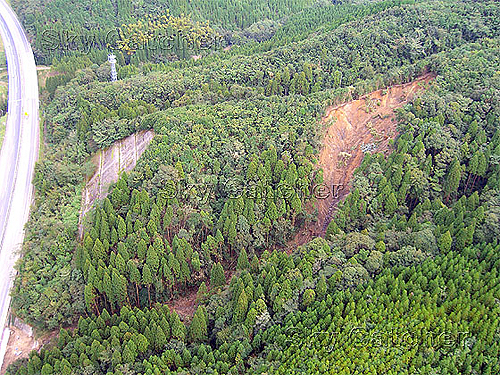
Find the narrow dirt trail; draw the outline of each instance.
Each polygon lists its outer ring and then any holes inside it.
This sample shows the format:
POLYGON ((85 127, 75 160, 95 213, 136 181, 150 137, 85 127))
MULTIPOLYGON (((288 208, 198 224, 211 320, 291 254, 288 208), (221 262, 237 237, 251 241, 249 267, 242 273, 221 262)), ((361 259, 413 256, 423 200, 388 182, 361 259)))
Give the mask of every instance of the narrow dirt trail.
POLYGON ((423 90, 435 76, 431 74, 425 74, 414 81, 406 84, 396 85, 367 94, 358 99, 327 108, 325 115, 320 122, 324 125, 323 144, 319 157, 319 165, 324 171, 324 182, 328 188, 329 194, 326 199, 318 199, 315 205, 318 209, 318 221, 305 228, 290 242, 287 250, 291 252, 295 247, 307 242, 314 237, 323 235, 338 203, 348 194, 352 177, 355 170, 361 163, 366 151, 387 153, 389 149, 389 140, 395 138, 397 134, 396 127, 395 110, 412 101, 416 94, 423 90))

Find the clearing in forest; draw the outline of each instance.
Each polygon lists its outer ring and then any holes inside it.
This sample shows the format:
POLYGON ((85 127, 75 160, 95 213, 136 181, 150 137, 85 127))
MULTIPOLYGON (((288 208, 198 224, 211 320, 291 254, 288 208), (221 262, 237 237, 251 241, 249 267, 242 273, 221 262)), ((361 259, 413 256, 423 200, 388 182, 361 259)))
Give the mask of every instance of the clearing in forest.
MULTIPOLYGON (((177 296, 171 300, 166 303, 172 311, 173 310, 178 314, 182 321, 186 322, 190 322, 195 312, 198 305, 197 299, 197 295, 198 287, 190 287, 183 295, 177 296)), ((229 265, 224 264, 225 271, 226 283, 229 284, 231 279, 235 272, 234 268, 225 268, 229 265)), ((210 287, 209 280, 204 280, 207 284, 209 294, 210 292, 210 287)))
POLYGON ((325 115, 321 121, 324 126, 323 143, 319 158, 319 163, 324 172, 324 182, 328 188, 330 193, 326 199, 318 199, 316 205, 318 209, 318 221, 314 224, 303 229, 290 244, 291 250, 317 236, 323 235, 330 220, 337 203, 348 194, 352 177, 355 169, 361 164, 365 152, 387 152, 389 148, 389 140, 394 138, 397 134, 396 129, 395 109, 399 108, 411 101, 434 77, 432 74, 425 74, 414 81, 406 84, 396 85, 367 94, 355 100, 327 108, 325 115))

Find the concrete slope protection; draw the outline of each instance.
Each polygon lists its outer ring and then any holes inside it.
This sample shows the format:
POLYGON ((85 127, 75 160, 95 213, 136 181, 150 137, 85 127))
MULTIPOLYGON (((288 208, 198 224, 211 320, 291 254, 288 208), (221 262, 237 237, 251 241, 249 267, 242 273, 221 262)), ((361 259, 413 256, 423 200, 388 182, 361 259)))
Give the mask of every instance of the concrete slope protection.
POLYGON ((39 106, 37 77, 35 61, 30 45, 22 28, 16 16, 5 0, 0 0, 0 32, 6 53, 9 79, 8 108, 8 118, 6 126, 5 136, 0 153, 0 328, 1 332, 0 345, 0 367, 2 363, 10 331, 5 327, 10 303, 10 290, 14 275, 14 265, 24 238, 24 226, 29 216, 29 212, 32 201, 33 190, 32 181, 34 167, 38 156, 39 142, 39 106))

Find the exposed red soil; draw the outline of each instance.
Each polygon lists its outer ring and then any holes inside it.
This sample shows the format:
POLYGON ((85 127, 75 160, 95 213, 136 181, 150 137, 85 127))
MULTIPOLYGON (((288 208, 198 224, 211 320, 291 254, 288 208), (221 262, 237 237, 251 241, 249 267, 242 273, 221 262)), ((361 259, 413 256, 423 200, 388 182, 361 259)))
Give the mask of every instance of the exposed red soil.
POLYGON ((29 336, 25 331, 13 326, 9 326, 10 334, 5 355, 0 374, 4 375, 8 367, 8 366, 17 360, 23 358, 28 358, 30 352, 33 350, 39 351, 42 347, 53 340, 57 335, 59 331, 53 331, 48 333, 37 339, 33 336, 29 336))
MULTIPOLYGON (((198 304, 196 300, 197 295, 198 287, 191 287, 184 295, 174 298, 166 304, 170 307, 170 310, 175 310, 183 322, 190 321, 196 310, 198 304)), ((234 265, 231 266, 234 268, 225 269, 225 276, 228 285, 235 272, 234 265)), ((210 289, 209 280, 206 281, 208 292, 210 289)), ((224 264, 224 268, 232 265, 224 264)))
POLYGON ((435 76, 428 73, 409 83, 396 85, 367 94, 356 100, 350 101, 337 106, 328 107, 321 122, 324 126, 323 143, 319 158, 319 164, 324 173, 324 181, 328 193, 326 198, 316 200, 315 205, 308 207, 308 212, 312 212, 315 206, 318 210, 318 219, 316 223, 311 223, 301 230, 289 244, 287 250, 289 252, 317 236, 323 235, 338 202, 342 200, 349 192, 351 180, 355 169, 360 166, 364 156, 363 146, 369 145, 373 148, 372 152, 382 152, 387 153, 389 149, 389 140, 397 136, 395 115, 394 111, 411 101, 435 76))
POLYGON ((188 320, 193 316, 196 309, 197 304, 196 300, 197 292, 197 288, 190 288, 185 295, 175 298, 167 303, 167 304, 172 312, 172 310, 176 311, 179 316, 183 321, 188 320))

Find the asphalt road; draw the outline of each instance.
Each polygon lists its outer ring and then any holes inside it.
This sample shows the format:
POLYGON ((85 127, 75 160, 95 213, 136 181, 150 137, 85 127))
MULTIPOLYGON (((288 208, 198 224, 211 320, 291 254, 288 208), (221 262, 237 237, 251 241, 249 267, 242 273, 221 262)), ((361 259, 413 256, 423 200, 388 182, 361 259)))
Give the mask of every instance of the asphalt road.
POLYGON ((32 179, 34 167, 38 155, 39 141, 38 85, 37 81, 36 66, 31 48, 23 30, 14 13, 4 0, 0 0, 0 32, 6 53, 9 79, 8 108, 8 115, 4 140, 0 153, 0 328, 1 332, 0 345, 0 367, 2 363, 10 331, 5 326, 10 303, 10 297, 9 293, 14 275, 13 267, 18 256, 17 251, 23 242, 24 234, 24 226, 28 218, 33 192, 32 179))

